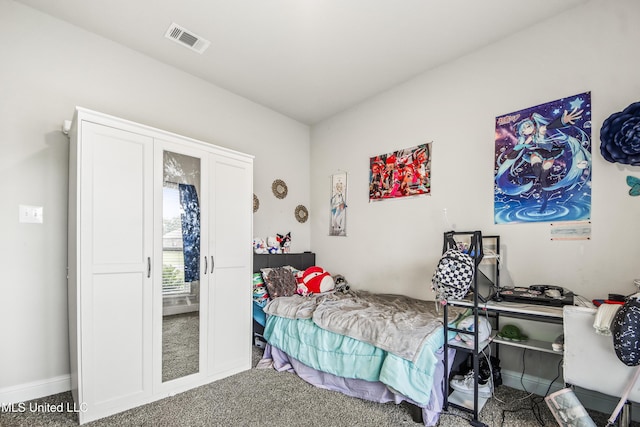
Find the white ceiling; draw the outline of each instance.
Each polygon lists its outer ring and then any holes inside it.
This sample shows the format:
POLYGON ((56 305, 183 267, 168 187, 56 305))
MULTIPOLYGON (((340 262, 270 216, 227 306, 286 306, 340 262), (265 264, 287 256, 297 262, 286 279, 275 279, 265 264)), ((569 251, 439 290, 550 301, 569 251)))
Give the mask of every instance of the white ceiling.
POLYGON ((190 73, 225 89, 307 124, 316 123, 424 72, 588 1, 582 0, 231 0, 16 0, 190 73), (209 41, 211 45, 202 55, 163 37, 172 22, 209 41))

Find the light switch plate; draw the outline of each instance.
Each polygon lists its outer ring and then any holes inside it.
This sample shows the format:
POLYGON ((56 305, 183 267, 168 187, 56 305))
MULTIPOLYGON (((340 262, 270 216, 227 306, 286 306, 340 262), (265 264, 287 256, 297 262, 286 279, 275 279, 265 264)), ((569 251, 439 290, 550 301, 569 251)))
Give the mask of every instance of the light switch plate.
POLYGON ((19 223, 43 223, 43 206, 37 206, 19 205, 19 223))

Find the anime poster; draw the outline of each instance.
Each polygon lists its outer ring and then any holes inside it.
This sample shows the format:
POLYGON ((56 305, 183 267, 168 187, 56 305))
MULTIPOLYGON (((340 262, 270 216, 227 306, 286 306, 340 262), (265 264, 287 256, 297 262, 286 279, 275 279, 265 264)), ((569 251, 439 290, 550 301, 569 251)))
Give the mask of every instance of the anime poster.
POLYGON ((390 153, 380 155, 370 158, 369 200, 372 201, 404 197, 422 194, 430 194, 431 143, 425 143, 414 147, 403 149, 390 153))
POLYGON ((329 236, 346 236, 346 207, 347 176, 346 172, 340 172, 331 176, 331 212, 330 229, 329 236))
POLYGON ((501 116, 496 118, 495 138, 494 193, 494 220, 496 224, 535 222, 577 221, 590 219, 591 205, 591 107, 590 91, 501 116))

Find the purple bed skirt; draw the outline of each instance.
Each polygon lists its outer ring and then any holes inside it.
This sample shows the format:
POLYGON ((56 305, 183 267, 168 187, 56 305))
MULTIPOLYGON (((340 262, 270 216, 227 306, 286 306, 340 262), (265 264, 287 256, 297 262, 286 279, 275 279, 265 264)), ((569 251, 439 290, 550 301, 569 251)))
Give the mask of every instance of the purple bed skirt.
MULTIPOLYGON (((405 401, 422 409, 422 419, 425 426, 433 426, 437 424, 443 405, 443 385, 444 373, 443 352, 441 348, 436 354, 438 361, 434 375, 434 382, 428 405, 420 405, 403 395, 395 393, 382 383, 341 377, 314 369, 291 357, 282 350, 267 344, 263 357, 258 366, 263 367, 272 366, 278 371, 287 371, 295 373, 304 380, 317 387, 339 392, 350 396, 380 403, 393 402, 397 404, 405 401)), ((455 349, 449 349, 449 361, 454 361, 455 349)))

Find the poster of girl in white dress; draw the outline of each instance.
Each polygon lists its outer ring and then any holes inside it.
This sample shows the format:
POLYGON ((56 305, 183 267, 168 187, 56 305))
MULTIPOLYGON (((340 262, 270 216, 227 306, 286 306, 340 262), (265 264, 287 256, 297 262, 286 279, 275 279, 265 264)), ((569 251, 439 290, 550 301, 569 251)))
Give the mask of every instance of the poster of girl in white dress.
POLYGON ((340 172, 331 176, 331 212, 330 229, 329 236, 346 236, 346 210, 347 206, 346 202, 347 180, 347 176, 346 172, 340 172))

